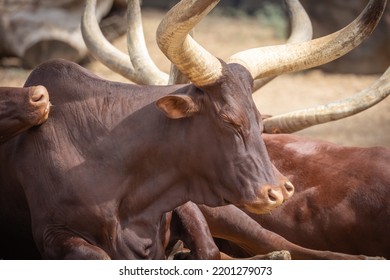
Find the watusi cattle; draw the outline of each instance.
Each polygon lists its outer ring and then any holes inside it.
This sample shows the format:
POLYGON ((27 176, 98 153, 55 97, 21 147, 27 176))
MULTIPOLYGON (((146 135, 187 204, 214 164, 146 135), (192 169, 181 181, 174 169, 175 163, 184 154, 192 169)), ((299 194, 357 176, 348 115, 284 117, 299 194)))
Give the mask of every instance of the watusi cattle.
MULTIPOLYGON (((6 235, 8 230, 14 232, 19 226, 20 240, 27 240, 31 231, 41 257, 51 259, 164 259, 162 220, 164 213, 190 200, 211 206, 217 206, 232 203, 243 206, 259 213, 270 211, 292 195, 293 187, 287 180, 276 178, 263 144, 259 142, 261 118, 252 99, 251 90, 252 77, 245 68, 239 65, 228 65, 210 55, 207 59, 219 64, 219 68, 196 69, 199 62, 195 61, 188 75, 193 84, 174 86, 142 86, 116 83, 100 79, 75 64, 58 60, 42 64, 33 71, 26 82, 26 87, 41 83, 51 92, 52 112, 45 125, 35 130, 24 133, 1 146, 1 225, 8 225, 1 234, 6 235), (27 200, 17 205, 10 205, 4 200, 16 193, 27 200), (229 155, 222 152, 229 149, 229 155)), ((216 2, 204 3, 200 7, 184 1, 175 8, 193 14, 206 13, 216 2)), ((177 66, 183 63, 181 58, 164 51, 177 66)), ((2 244, 5 251, 13 249, 11 244, 2 244)), ((160 37, 165 37, 164 28, 160 28, 160 37)), ((177 26, 174 21, 166 26, 177 26)), ((165 22, 175 20, 168 16, 165 22)), ((191 54, 190 59, 194 61, 195 56, 191 54)))
MULTIPOLYGON (((360 238, 361 231, 356 231, 355 242, 350 242, 346 233, 352 234, 348 228, 348 224, 341 226, 333 231, 339 232, 344 230, 342 237, 350 251, 341 246, 335 247, 330 246, 314 247, 320 250, 309 249, 303 244, 297 245, 287 240, 281 236, 262 227, 238 208, 231 206, 211 209, 205 206, 200 206, 210 224, 211 231, 216 237, 225 238, 231 241, 228 249, 225 242, 218 241, 221 250, 227 248, 229 252, 241 257, 253 256, 275 250, 289 250, 293 258, 298 259, 360 259, 373 258, 365 256, 382 256, 388 254, 388 250, 379 244, 365 244, 364 240, 370 237, 376 239, 386 238, 386 231, 382 231, 379 236, 373 235, 360 238), (361 250, 361 246, 372 249, 361 250), (231 243, 235 243, 234 248, 231 243)), ((265 130, 271 133, 290 132, 299 130, 313 125, 331 121, 353 115, 374 105, 387 97, 390 93, 390 85, 389 81, 390 69, 388 69, 384 75, 370 86, 351 98, 305 110, 290 113, 270 119, 265 119, 265 130)), ((216 245, 212 245, 210 231, 204 217, 194 205, 189 206, 187 204, 174 210, 174 216, 178 221, 174 221, 177 230, 174 234, 173 242, 181 238, 192 251, 189 258, 197 258, 201 251, 206 258, 209 254, 218 255, 218 249, 216 245), (201 246, 208 243, 208 246, 201 246)), ((271 160, 277 160, 281 162, 289 162, 294 168, 287 173, 292 177, 299 177, 301 182, 305 180, 306 172, 300 169, 300 163, 294 153, 285 153, 289 156, 284 157, 282 147, 275 157, 271 154, 271 160)), ((294 222, 295 230, 290 231, 290 235, 297 234, 300 223, 288 213, 284 213, 280 223, 277 219, 273 219, 273 211, 267 216, 271 227, 275 224, 281 228, 285 221, 294 222)), ((385 190, 390 181, 379 168, 390 165, 384 156, 376 163, 372 165, 374 175, 379 170, 378 179, 385 190)), ((323 182, 319 189, 324 190, 331 179, 335 181, 334 176, 327 177, 328 172, 325 168, 324 171, 317 171, 317 175, 323 182)), ((356 192, 371 199, 370 189, 367 194, 364 186, 370 182, 361 182, 356 192)), ((354 224, 360 224, 369 232, 370 227, 365 217, 359 218, 358 215, 354 224)), ((361 152, 360 158, 364 158, 365 153, 369 159, 372 150, 377 149, 358 148, 361 152)), ((297 137, 296 147, 301 147, 304 153, 306 139, 297 137)), ((352 157, 351 161, 360 159, 348 152, 351 148, 338 146, 341 153, 345 150, 352 157)), ((375 206, 385 210, 388 199, 385 195, 379 206, 375 206)), ((321 236, 312 236, 313 239, 317 238, 326 244, 326 229, 321 236)), ((332 218, 327 224, 331 232, 338 223, 336 217, 332 226, 332 218)), ((312 212, 308 206, 306 211, 317 217, 318 224, 322 216, 318 217, 316 210, 312 212)), ((265 142, 270 138, 284 139, 284 136, 266 135, 265 142)), ((342 185, 332 188, 337 195, 342 191, 342 185)), ((294 199, 288 202, 293 210, 299 208, 299 203, 291 204, 294 199)), ((346 168, 341 170, 340 174, 352 172, 353 168, 349 169, 347 165, 346 168)), ((311 140, 313 145, 322 146, 324 142, 311 140)), ((373 227, 380 226, 383 221, 380 219, 375 221, 373 227)), ((337 158, 330 154, 332 164, 336 164, 337 158)), ((300 239, 305 239, 309 232, 302 232, 300 239)), ((336 216, 338 210, 332 208, 329 212, 336 216)), ((287 134, 285 141, 286 146, 291 140, 287 134)), ((273 144, 274 151, 278 151, 278 144, 273 144)), ((363 171, 370 177, 370 168, 363 171)), ((319 208, 326 209, 323 202, 319 208)), ((260 220, 264 215, 255 215, 260 220)), ((344 199, 348 200, 350 195, 346 194, 344 199)), ((310 163, 310 155, 306 159, 310 163)), ((359 201, 355 201, 356 209, 359 201)), ((310 153, 312 147, 306 152, 310 153)), ((370 212, 370 206, 366 211, 370 212)), ((385 155, 388 150, 384 149, 385 155)))
MULTIPOLYGON (((390 165, 390 152, 388 148, 382 147, 363 148, 342 146, 327 142, 298 136, 284 134, 262 134, 271 160, 278 170, 287 176, 294 184, 296 188, 295 195, 286 204, 268 214, 258 215, 248 214, 234 206, 211 208, 205 206, 187 205, 175 209, 172 224, 179 225, 172 229, 172 243, 181 238, 190 250, 189 258, 197 257, 199 252, 206 257, 210 254, 218 255, 218 249, 235 257, 254 257, 276 250, 288 250, 293 259, 364 259, 382 256, 389 258, 389 245, 387 241, 387 222, 390 218, 389 206, 390 180, 388 169, 390 165), (218 247, 210 240, 217 238, 218 247)), ((378 80, 355 95, 353 100, 364 99, 367 105, 380 96, 384 98, 390 94, 390 68, 378 80)), ((325 105, 318 108, 331 107, 336 108, 347 102, 343 101, 325 105)), ((316 107, 308 111, 319 111, 316 107)), ((308 126, 304 123, 300 128, 308 126)), ((353 112, 357 106, 353 109, 347 106, 353 112)), ((336 116, 339 110, 334 110, 336 116)))
MULTIPOLYGON (((2 203, 2 224, 7 224, 7 229, 20 234, 32 235, 42 258, 115 258, 163 258, 164 213, 189 200, 212 207, 233 203, 259 213, 269 211, 291 196, 294 187, 285 179, 277 177, 260 140, 261 119, 250 96, 253 79, 306 68, 335 59, 335 55, 317 60, 313 65, 309 55, 318 53, 318 41, 304 43, 281 53, 284 67, 278 62, 267 61, 267 69, 253 64, 254 59, 244 52, 233 56, 225 63, 210 54, 186 35, 217 1, 198 1, 189 6, 189 1, 181 1, 168 15, 159 28, 158 41, 162 50, 170 59, 191 81, 192 85, 164 86, 140 86, 115 83, 100 79, 74 64, 63 61, 54 61, 41 65, 32 72, 25 86, 43 83, 52 93, 53 111, 48 121, 38 129, 27 132, 1 146, 1 172, 11 174, 0 182, 2 197, 16 195, 23 203, 16 205, 2 203), (287 68, 299 55, 303 48, 307 58, 287 68), (191 9, 197 16, 187 15, 191 9)), ((338 50, 337 55, 347 52, 371 32, 375 25, 364 21, 368 16, 363 13, 357 24, 337 33, 342 37, 343 32, 358 34, 354 43, 340 42, 340 38, 326 37, 321 39, 338 50)), ((383 2, 373 0, 366 12, 378 21, 383 2)), ((266 59, 261 48, 257 56, 260 62, 266 59)), ((13 249, 12 244, 0 244, 8 250, 13 249)), ((84 34, 88 33, 88 27, 84 26, 84 34)))
MULTIPOLYGON (((390 165, 390 149, 382 147, 363 148, 342 146, 327 142, 294 135, 280 134, 262 134, 271 160, 278 170, 284 174, 293 182, 296 191, 293 197, 282 206, 268 214, 257 215, 249 214, 234 206, 227 206, 212 208, 202 205, 185 205, 174 209, 172 235, 172 244, 180 238, 191 251, 186 258, 206 257, 212 254, 218 256, 218 250, 234 257, 244 257, 269 258, 268 251, 288 250, 293 259, 364 259, 389 257, 390 248, 387 237, 390 214, 388 202, 390 198, 390 179, 388 170, 390 165), (217 238, 217 245, 212 243, 213 238, 217 238)), ((362 92, 377 90, 388 95, 390 91, 389 76, 389 69, 381 78, 362 92)))
MULTIPOLYGON (((185 257, 196 258, 208 257, 208 255, 218 256, 218 247, 210 241, 211 237, 210 229, 216 237, 226 238, 231 241, 228 248, 226 242, 218 241, 219 249, 228 249, 227 251, 240 257, 264 254, 273 250, 289 250, 294 259, 356 259, 377 258, 364 256, 388 256, 388 250, 385 241, 387 230, 369 234, 370 226, 379 227, 389 219, 389 215, 380 217, 373 217, 371 225, 365 215, 361 218, 357 214, 355 224, 365 229, 354 231, 355 242, 351 242, 347 235, 352 233, 347 227, 351 224, 340 225, 337 218, 330 219, 326 218, 327 229, 333 232, 339 233, 340 239, 344 240, 335 246, 314 246, 317 250, 305 248, 305 243, 297 243, 303 246, 290 242, 278 234, 266 229, 239 209, 233 206, 228 206, 212 209, 205 206, 200 206, 210 224, 209 229, 204 217, 196 206, 187 204, 174 210, 174 226, 171 231, 173 238, 170 242, 175 242, 180 238, 192 251, 185 257), (371 240, 366 246, 362 246, 367 238, 371 240), (383 240, 377 244, 373 239, 383 240), (344 249, 349 246, 349 250, 344 249)), ((377 81, 351 98, 313 108, 287 114, 273 119, 264 128, 270 132, 295 131, 317 124, 334 120, 353 115, 373 105, 386 98, 390 93, 390 85, 389 80, 390 68, 377 81), (275 124, 277 129, 272 128, 275 124)), ((369 179, 370 173, 375 174, 380 186, 377 192, 386 192, 390 181, 380 169, 389 165, 389 160, 383 155, 375 164, 367 164, 368 168, 362 171, 347 165, 339 171, 340 175, 327 178, 329 171, 325 169, 314 172, 320 182, 315 188, 319 188, 317 199, 327 190, 331 198, 331 190, 338 194, 344 188, 340 183, 348 180, 348 176, 341 176, 348 172, 365 173, 369 179), (339 178, 339 186, 327 187, 331 180, 337 180, 339 178), (343 181, 338 177, 344 177, 343 181)), ((284 148, 279 149, 281 141, 272 145, 277 154, 270 154, 272 160, 290 164, 290 168, 287 172, 293 178, 297 177, 301 183, 306 180, 307 173, 300 169, 301 164, 296 158, 300 154, 288 153, 284 156, 284 148)), ((312 239, 317 239, 324 244, 328 242, 326 229, 322 231, 322 235, 311 235, 307 230, 299 232, 300 223, 285 211, 281 216, 286 217, 279 222, 278 217, 274 218, 273 214, 266 215, 268 224, 285 229, 284 222, 295 223, 290 235, 302 234, 298 236, 302 240, 306 240, 306 236, 310 235, 312 239)), ((383 150, 385 155, 389 149, 381 148, 355 148, 360 151, 360 155, 355 155, 349 152, 354 148, 338 146, 340 155, 346 154, 351 157, 350 162, 359 162, 372 154, 373 150, 383 150)), ((369 186, 370 182, 362 182, 354 191, 355 195, 369 201, 377 193, 369 186)), ((312 143, 308 153, 316 147, 326 146, 324 142, 296 137, 295 147, 304 153, 308 142, 312 143)), ((324 216, 317 213, 316 209, 306 208, 306 213, 311 213, 308 223, 320 230, 321 225, 316 226, 324 216)), ((373 208, 381 208, 386 213, 388 197, 384 194, 383 199, 379 199, 379 205, 366 205, 365 212, 369 213, 373 208)), ((284 139, 287 146, 290 142, 290 136, 281 136, 266 135, 265 142, 273 143, 272 139, 284 139)), ((330 166, 336 166, 338 158, 333 155, 327 155, 324 148, 318 151, 317 159, 322 153, 326 157, 331 157, 330 166)), ((324 203, 318 206, 330 215, 337 216, 339 209, 332 207, 328 208, 324 203)), ((294 199, 288 202, 292 209, 299 209, 300 203, 293 203, 294 199)), ((349 192, 342 198, 347 201, 351 200, 349 192)), ((310 162, 310 154, 301 161, 310 162)), ((359 201, 355 200, 352 206, 358 207, 359 201)), ((261 221, 263 215, 255 215, 261 221)), ((282 173, 287 169, 281 167, 282 173)), ((303 193, 302 197, 310 197, 303 193)), ((334 233, 332 239, 336 239, 334 233)), ((355 210, 351 207, 350 212, 355 210)), ((278 208, 276 212, 282 211, 278 208)))

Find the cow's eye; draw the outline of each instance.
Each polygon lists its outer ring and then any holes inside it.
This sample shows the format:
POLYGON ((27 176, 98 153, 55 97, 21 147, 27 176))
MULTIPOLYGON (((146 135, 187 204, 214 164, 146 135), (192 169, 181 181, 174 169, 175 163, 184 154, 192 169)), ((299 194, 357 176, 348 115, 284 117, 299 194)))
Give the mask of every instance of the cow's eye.
POLYGON ((247 129, 245 129, 245 127, 242 122, 241 122, 237 119, 234 118, 228 114, 221 112, 220 115, 221 118, 226 127, 233 130, 235 134, 245 142, 245 138, 248 133, 247 129))

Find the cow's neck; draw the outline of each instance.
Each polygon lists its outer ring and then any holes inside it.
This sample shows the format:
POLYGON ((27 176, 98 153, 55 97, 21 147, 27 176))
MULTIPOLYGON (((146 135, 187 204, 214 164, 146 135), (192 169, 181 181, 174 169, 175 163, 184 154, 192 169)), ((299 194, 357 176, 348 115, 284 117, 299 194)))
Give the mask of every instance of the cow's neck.
MULTIPOLYGON (((85 101, 69 106, 69 111, 65 110, 62 114, 67 116, 66 125, 69 126, 74 121, 74 127, 79 127, 84 131, 67 130, 71 137, 76 153, 80 154, 80 159, 76 161, 77 165, 67 174, 67 178, 74 178, 75 182, 92 188, 95 197, 105 199, 102 210, 107 211, 107 206, 112 204, 111 211, 113 215, 118 217, 117 223, 107 226, 112 229, 106 232, 117 232, 124 240, 131 239, 125 242, 134 256, 128 256, 126 252, 117 252, 120 257, 150 258, 162 258, 163 228, 161 221, 165 213, 188 201, 187 185, 180 174, 179 168, 181 163, 176 160, 173 154, 178 152, 173 139, 168 139, 169 135, 173 138, 177 137, 181 132, 167 131, 164 122, 165 117, 152 103, 134 112, 124 105, 131 98, 124 97, 120 99, 111 100, 97 99, 90 101, 85 101), (89 112, 84 116, 76 115, 71 112, 89 112), (94 134, 88 132, 88 126, 93 124, 94 134), (101 110, 110 107, 111 114, 105 113, 101 110), (119 205, 110 202, 119 201, 119 205), (154 255, 147 255, 149 250, 154 255)), ((109 236, 102 239, 110 240, 109 236)))

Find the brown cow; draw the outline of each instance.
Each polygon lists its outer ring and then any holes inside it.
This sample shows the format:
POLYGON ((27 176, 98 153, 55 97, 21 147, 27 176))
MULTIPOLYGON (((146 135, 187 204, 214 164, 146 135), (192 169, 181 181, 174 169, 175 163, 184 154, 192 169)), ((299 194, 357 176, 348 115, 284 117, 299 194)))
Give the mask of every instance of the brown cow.
MULTIPOLYGON (((290 185, 284 180, 277 182, 263 144, 258 142, 260 119, 251 97, 250 86, 243 95, 245 85, 233 92, 214 94, 216 90, 213 86, 203 87, 204 93, 192 85, 185 86, 145 87, 110 82, 97 78, 78 66, 64 61, 52 61, 35 69, 25 85, 43 84, 51 91, 52 113, 45 125, 36 130, 30 131, 5 143, 0 147, 1 167, 1 197, 6 200, 11 193, 24 191, 31 214, 33 233, 41 254, 45 258, 162 258, 164 254, 162 249, 159 224, 163 213, 173 209, 189 199, 212 206, 233 203, 246 206, 253 211, 265 212, 281 204, 291 193, 290 185), (224 118, 218 116, 217 109, 226 114, 224 118), (234 150, 231 154, 222 153, 223 149, 234 150), (234 127, 243 123, 242 132, 234 127), (227 171, 231 176, 217 175, 227 171), (194 107, 188 111, 188 101, 194 107), (156 100, 163 113, 155 105, 156 100), (229 119, 236 124, 228 124, 229 119), (201 105, 202 111, 196 108, 201 105), (164 146, 161 139, 166 141, 164 146)), ((0 222, 13 229, 19 215, 28 220, 29 212, 6 205, 1 205, 1 214, 12 219, 0 222)), ((239 73, 243 69, 233 68, 227 74, 239 73)))
MULTIPOLYGON (((264 135, 263 137, 272 161, 276 167, 292 181, 296 187, 296 194, 286 204, 266 215, 251 215, 253 219, 236 207, 230 206, 212 209, 201 205, 202 215, 195 205, 178 207, 175 211, 173 224, 177 225, 172 237, 181 238, 192 251, 190 257, 198 257, 196 252, 202 252, 201 257, 213 254, 218 256, 218 249, 215 244, 211 245, 211 235, 233 242, 226 248, 226 242, 218 241, 219 248, 237 257, 262 254, 275 250, 288 250, 294 259, 360 259, 366 256, 346 254, 360 254, 390 257, 390 248, 387 236, 389 229, 386 221, 390 220, 388 202, 390 198, 390 178, 388 170, 390 163, 390 150, 386 148, 363 148, 345 147, 322 141, 289 135, 264 135), (343 252, 344 254, 336 253, 324 250, 343 252), (202 244, 208 244, 207 248, 202 244)), ((356 95, 360 97, 365 96, 366 103, 370 103, 374 95, 387 97, 390 93, 390 68, 382 77, 356 95)), ((338 102, 319 108, 340 106, 346 102, 338 102)), ((305 127, 308 125, 303 123, 299 127, 305 127)))
MULTIPOLYGON (((192 81, 191 85, 163 86, 141 86, 116 83, 100 79, 74 64, 63 61, 53 61, 42 65, 34 70, 25 85, 44 84, 52 93, 53 111, 48 121, 37 130, 29 131, 0 147, 1 167, 0 172, 9 176, 1 176, 1 224, 8 226, 1 234, 12 231, 29 238, 31 233, 43 258, 164 258, 163 238, 165 226, 161 221, 164 213, 191 199, 197 203, 216 207, 230 203, 246 207, 250 211, 260 213, 274 209, 293 193, 292 185, 283 178, 276 176, 260 138, 261 120, 251 97, 252 79, 315 66, 328 61, 350 50, 370 33, 379 19, 385 2, 374 0, 354 24, 332 36, 298 45, 240 53, 231 57, 227 64, 208 53, 187 35, 194 26, 218 1, 187 1, 183 0, 171 10, 158 29, 158 42, 164 53, 192 81), (325 53, 328 47, 337 54, 331 56, 317 57, 318 49, 325 53), (14 195, 22 203, 9 205, 6 200, 14 195), (281 61, 271 61, 275 51, 280 53, 281 61), (259 63, 267 60, 267 65, 256 65, 257 58, 259 63), (252 53, 258 53, 255 60, 252 53)), ((3 249, 12 250, 14 244, 1 238, 3 249)), ((87 42, 89 34, 88 23, 84 23, 83 32, 87 42)), ((83 18, 88 22, 88 12, 83 18)), ((87 13, 92 6, 87 5, 87 13)))
MULTIPOLYGON (((217 206, 233 203, 259 213, 267 212, 278 206, 293 193, 293 187, 287 180, 276 178, 263 143, 259 142, 261 119, 251 96, 252 75, 239 64, 228 65, 210 55, 206 57, 190 55, 192 66, 186 72, 181 64, 189 57, 177 57, 177 53, 187 53, 188 47, 179 47, 172 56, 165 29, 174 26, 180 28, 174 16, 168 15, 159 31, 162 48, 175 64, 187 74, 193 84, 174 86, 140 86, 116 83, 100 79, 77 65, 64 61, 51 61, 36 68, 27 79, 26 86, 44 84, 50 92, 53 108, 51 116, 44 126, 15 138, 0 146, 1 168, 1 224, 6 226, 2 233, 3 237, 11 231, 28 240, 31 231, 42 258, 109 259, 155 259, 164 258, 162 216, 190 199, 198 203, 217 206), (17 205, 5 201, 16 194, 21 201, 25 194, 26 201, 17 205), (207 69, 199 59, 215 63, 207 69), (28 221, 31 215, 31 230, 28 221), (228 155, 224 150, 232 151, 228 155)), ((208 12, 215 2, 198 1, 195 6, 183 0, 174 10, 187 11, 189 20, 195 14, 208 12)), ((12 251, 14 245, 2 237, 4 251, 12 251)))
MULTIPOLYGON (((201 205, 202 210, 206 217, 214 236, 230 240, 235 243, 234 247, 226 247, 226 242, 217 242, 221 249, 227 249, 227 252, 235 253, 237 257, 257 255, 256 258, 269 258, 269 255, 257 256, 273 250, 289 250, 294 259, 366 259, 365 255, 349 255, 351 254, 384 255, 385 250, 379 246, 370 245, 371 250, 360 250, 361 245, 348 243, 351 250, 346 250, 340 246, 332 249, 345 253, 339 253, 308 249, 290 242, 281 236, 264 228, 254 220, 249 217, 241 210, 233 206, 228 206, 212 209, 201 205), (238 244, 244 248, 239 248, 238 244)), ((360 92, 351 98, 313 108, 291 113, 266 120, 265 129, 270 132, 295 131, 314 125, 350 116, 370 107, 387 97, 390 93, 390 67, 383 76, 369 87, 360 92)), ((187 204, 175 209, 173 217, 172 238, 171 242, 176 242, 178 238, 183 240, 188 248, 191 248, 190 258, 220 258, 218 248, 212 242, 211 233, 204 216, 194 204, 187 204)), ((267 136, 265 142, 270 143, 275 151, 280 151, 276 155, 271 153, 271 159, 281 162, 290 162, 293 170, 288 170, 290 176, 300 178, 301 182, 305 180, 306 173, 300 171, 301 162, 297 161, 297 155, 293 152, 284 157, 284 150, 275 143, 268 138, 284 139, 287 145, 290 141, 289 136, 267 136)), ((274 219, 272 214, 268 215, 270 220, 268 224, 283 227, 283 223, 291 223, 294 219, 290 217, 289 213, 283 213, 283 219, 274 219)), ((372 165, 372 173, 379 171, 378 180, 383 186, 387 186, 389 181, 380 169, 372 165)), ((327 178, 327 170, 319 172, 317 176, 324 182, 319 185, 320 190, 324 190, 330 178, 327 178)), ((299 139, 295 145, 305 151, 307 139, 299 139)), ((356 225, 360 222, 362 227, 366 224, 366 218, 357 216, 356 225)), ((356 193, 365 194, 365 185, 363 181, 356 193)), ((294 225, 296 230, 291 231, 290 235, 296 234, 300 224, 298 222, 294 225)), ((341 186, 331 188, 336 194, 340 194, 341 186)), ((372 149, 360 149, 362 153, 369 155, 372 149)), ((327 228, 331 230, 339 223, 329 223, 327 228)), ((324 143, 311 140, 313 146, 320 146, 324 143)), ((346 147, 338 147, 342 151, 347 152, 352 149, 346 147)), ((326 243, 326 236, 315 236, 326 243)), ((293 204, 294 199, 288 202, 292 208, 299 203, 293 204)), ((380 233, 381 237, 386 239, 386 231, 380 233)), ((315 215, 317 210, 305 209, 315 215)), ((332 161, 336 162, 338 158, 330 156, 332 161)), ((305 240, 307 232, 299 237, 305 240)), ((336 216, 338 209, 334 209, 332 213, 336 216)), ((386 164, 387 160, 383 157, 382 164, 386 164)), ((349 231, 345 227, 337 230, 349 231)), ((327 246, 322 246, 320 250, 326 250, 327 246)), ((371 170, 363 170, 369 175, 371 170)), ((342 169, 341 173, 351 171, 342 169)), ((361 231, 356 234, 358 240, 361 231)), ((259 220, 263 215, 256 215, 259 220)), ((383 219, 378 219, 378 226, 383 219)), ((387 199, 382 199, 382 205, 387 199)), ((349 199, 347 194, 344 199, 349 199)), ((386 209, 386 204, 381 208, 386 209)), ((310 161, 310 155, 306 159, 310 161)), ((278 208, 275 212, 281 212, 278 208)), ((354 201, 357 207, 358 202, 354 201)))
POLYGON ((48 93, 45 87, 41 86, 36 86, 32 87, 23 88, 9 87, 0 87, 0 144, 5 142, 16 135, 34 126, 42 124, 48 117, 50 106, 48 93))
POLYGON ((351 254, 363 254, 390 258, 390 244, 388 236, 390 229, 390 150, 383 147, 364 148, 352 147, 344 147, 331 143, 289 135, 264 135, 264 139, 272 161, 278 169, 296 184, 297 193, 291 202, 278 210, 263 216, 253 216, 262 226, 279 234, 291 241, 302 246, 322 250, 329 250, 343 252, 351 254), (291 159, 282 161, 282 156, 291 159))

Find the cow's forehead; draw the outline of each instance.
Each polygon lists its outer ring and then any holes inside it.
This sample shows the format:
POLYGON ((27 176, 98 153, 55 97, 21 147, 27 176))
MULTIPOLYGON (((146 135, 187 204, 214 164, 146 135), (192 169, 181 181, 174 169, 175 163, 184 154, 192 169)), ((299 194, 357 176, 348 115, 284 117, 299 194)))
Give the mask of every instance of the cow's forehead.
POLYGON ((216 100, 220 99, 222 103, 223 102, 230 104, 239 103, 242 107, 244 104, 242 103, 251 103, 252 99, 252 90, 253 80, 249 72, 245 68, 240 65, 236 64, 225 64, 223 75, 221 78, 212 85, 202 87, 201 89, 206 92, 213 95, 216 100))

